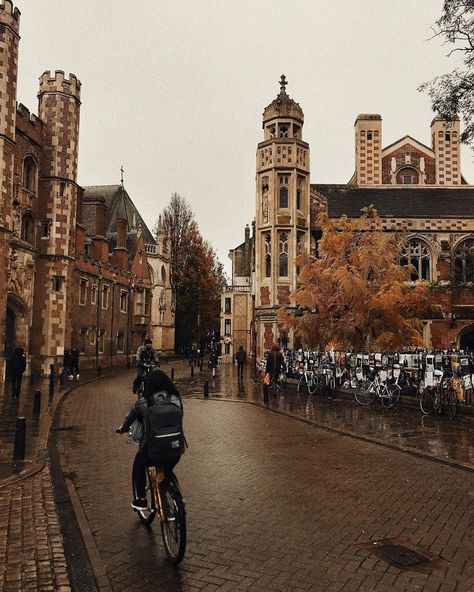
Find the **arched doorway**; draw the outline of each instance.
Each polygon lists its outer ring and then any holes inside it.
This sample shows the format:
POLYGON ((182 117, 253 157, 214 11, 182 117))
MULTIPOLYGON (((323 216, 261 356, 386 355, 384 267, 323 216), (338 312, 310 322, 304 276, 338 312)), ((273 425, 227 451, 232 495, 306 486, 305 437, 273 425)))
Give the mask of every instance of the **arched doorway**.
POLYGON ((474 351, 474 324, 465 329, 461 332, 458 339, 459 341, 459 349, 467 351, 474 351))

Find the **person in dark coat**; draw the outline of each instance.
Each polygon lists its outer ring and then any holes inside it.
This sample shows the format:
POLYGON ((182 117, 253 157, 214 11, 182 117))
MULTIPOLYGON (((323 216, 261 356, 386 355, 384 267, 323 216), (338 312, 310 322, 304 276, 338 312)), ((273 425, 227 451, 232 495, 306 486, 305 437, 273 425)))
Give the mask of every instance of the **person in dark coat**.
POLYGON ((21 386, 22 378, 23 374, 26 369, 26 356, 22 347, 16 347, 10 360, 10 371, 12 383, 12 398, 19 398, 21 390, 21 386))
POLYGON ((75 374, 76 380, 79 380, 79 352, 77 349, 73 348, 70 353, 70 375, 74 376, 75 374))
POLYGON ((286 367, 283 355, 279 346, 274 344, 271 349, 267 357, 266 364, 266 372, 270 374, 270 381, 276 380, 279 376, 281 371, 285 371, 286 367))
POLYGON ((242 345, 240 345, 238 350, 235 356, 235 358, 237 362, 237 369, 238 377, 241 378, 243 377, 243 373, 244 365, 246 361, 247 355, 242 345))
POLYGON ((62 370, 64 377, 67 376, 71 379, 72 379, 71 366, 71 354, 70 350, 66 350, 64 351, 63 360, 63 370, 62 370))

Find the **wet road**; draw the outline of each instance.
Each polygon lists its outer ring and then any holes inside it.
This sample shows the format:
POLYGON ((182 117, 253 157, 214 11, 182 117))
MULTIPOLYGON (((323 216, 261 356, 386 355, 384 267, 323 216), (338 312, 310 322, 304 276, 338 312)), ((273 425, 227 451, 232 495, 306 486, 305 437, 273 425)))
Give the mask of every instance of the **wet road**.
MULTIPOLYGON (((129 393, 130 376, 120 375, 97 384, 79 388, 65 400, 58 437, 65 449, 66 473, 73 482, 113 592, 176 592, 196 590, 246 590, 272 592, 308 590, 327 592, 389 592, 393 591, 466 592, 474 589, 472 566, 473 544, 471 526, 474 476, 464 471, 335 434, 252 405, 216 400, 185 399, 185 428, 190 446, 176 470, 187 502, 188 544, 185 560, 177 570, 166 562, 158 524, 149 529, 140 525, 130 507, 130 469, 135 449, 114 433, 133 399, 129 393), (388 538, 417 550, 429 558, 424 564, 411 569, 395 567, 373 552, 375 541, 388 538)), ((279 404, 291 406, 289 400, 281 399, 279 404)))
MULTIPOLYGON (((370 407, 362 407, 352 400, 338 398, 334 400, 324 396, 297 394, 295 386, 290 385, 269 398, 270 407, 340 430, 375 439, 386 443, 421 451, 440 458, 454 461, 474 467, 474 416, 458 416, 454 422, 443 416, 423 416, 418 406, 410 407, 400 405, 394 409, 385 410, 377 400, 370 407)), ((183 394, 193 395, 203 395, 203 379, 210 379, 210 396, 217 398, 231 398, 262 402, 262 388, 253 386, 250 382, 249 367, 242 382, 237 380, 235 366, 228 363, 220 367, 215 379, 208 376, 207 372, 196 373, 193 381, 189 380, 180 381, 183 394)))

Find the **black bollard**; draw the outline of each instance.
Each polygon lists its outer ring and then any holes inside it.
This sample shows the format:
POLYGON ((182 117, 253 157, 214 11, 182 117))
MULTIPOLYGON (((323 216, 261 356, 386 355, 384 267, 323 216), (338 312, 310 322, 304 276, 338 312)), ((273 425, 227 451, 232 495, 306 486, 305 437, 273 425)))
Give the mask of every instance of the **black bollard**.
POLYGON ((35 390, 34 396, 33 409, 33 413, 35 414, 39 414, 41 410, 41 394, 40 390, 35 390))
POLYGON ((194 368, 195 367, 191 366, 190 371, 190 376, 193 377, 194 377, 194 368))
POLYGON ((206 380, 204 382, 204 396, 205 398, 209 398, 209 382, 210 381, 206 380))
POLYGON ((101 367, 100 364, 97 368, 97 376, 100 377, 101 375, 102 369, 101 371, 101 367))
POLYGON ((59 377, 59 384, 60 386, 64 386, 64 371, 62 372, 60 372, 59 377))
POLYGON ((13 456, 13 460, 24 460, 25 456, 26 434, 26 419, 23 417, 19 417, 16 422, 15 435, 14 447, 13 456))
POLYGON ((175 371, 174 368, 171 368, 171 370, 170 377, 173 382, 174 380, 175 371))
POLYGON ((55 372, 55 369, 54 364, 50 364, 50 373, 49 392, 49 396, 51 399, 54 395, 55 372))
POLYGON ((268 404, 269 400, 268 391, 268 385, 264 384, 263 387, 263 400, 265 404, 268 404))
POLYGON ((189 358, 189 365, 191 368, 192 364, 192 360, 193 359, 189 358))

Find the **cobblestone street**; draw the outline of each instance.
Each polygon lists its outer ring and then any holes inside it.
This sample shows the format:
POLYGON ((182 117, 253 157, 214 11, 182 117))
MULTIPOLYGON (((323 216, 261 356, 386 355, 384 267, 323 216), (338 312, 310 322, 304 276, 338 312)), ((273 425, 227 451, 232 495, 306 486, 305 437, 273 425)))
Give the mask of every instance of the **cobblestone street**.
MULTIPOLYGON (((113 591, 241 590, 284 591, 302 590, 331 591, 393 591, 467 592, 474 589, 472 520, 474 474, 327 431, 243 402, 185 399, 185 424, 189 448, 176 470, 187 502, 188 544, 185 559, 179 568, 172 568, 165 558, 158 523, 148 529, 140 525, 130 507, 130 471, 135 449, 113 432, 134 400, 129 388, 131 374, 123 374, 94 385, 80 387, 65 401, 58 438, 65 455, 67 477, 73 481, 86 519, 80 524, 87 527, 96 569, 103 569, 113 591), (433 558, 415 569, 400 569, 374 553, 374 541, 392 539, 433 558)), ((183 392, 192 392, 189 384, 183 392)))

